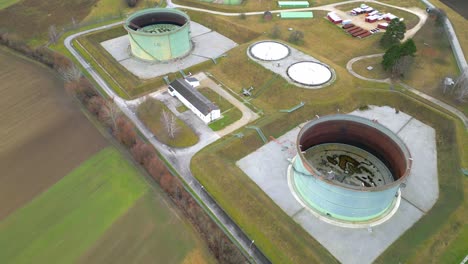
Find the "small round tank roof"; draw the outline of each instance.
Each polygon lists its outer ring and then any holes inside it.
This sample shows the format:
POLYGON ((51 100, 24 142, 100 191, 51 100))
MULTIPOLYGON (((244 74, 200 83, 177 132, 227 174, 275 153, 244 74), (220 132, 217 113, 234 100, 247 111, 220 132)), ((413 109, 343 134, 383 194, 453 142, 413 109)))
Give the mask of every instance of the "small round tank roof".
POLYGON ((254 58, 265 61, 275 61, 283 59, 289 56, 290 51, 288 47, 281 43, 274 41, 261 41, 263 42, 258 42, 254 44, 249 48, 249 52, 254 58))
POLYGON ((290 66, 287 70, 287 75, 295 82, 307 86, 318 86, 326 83, 331 80, 332 76, 331 70, 325 65, 321 63, 312 61, 304 61, 302 62, 298 62, 290 66))

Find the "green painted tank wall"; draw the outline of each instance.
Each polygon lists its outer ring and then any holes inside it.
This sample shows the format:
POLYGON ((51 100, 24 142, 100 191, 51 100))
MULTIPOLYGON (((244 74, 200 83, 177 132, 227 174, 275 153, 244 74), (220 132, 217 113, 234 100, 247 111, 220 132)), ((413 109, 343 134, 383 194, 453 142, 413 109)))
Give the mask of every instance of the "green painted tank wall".
POLYGON ((300 196, 301 200, 309 206, 323 214, 328 214, 332 217, 346 221, 356 221, 358 222, 371 220, 387 212, 390 207, 396 198, 395 196, 398 192, 399 186, 394 186, 388 189, 370 192, 347 189, 333 184, 328 183, 313 176, 309 172, 304 166, 300 157, 296 157, 293 164, 293 187, 300 196))
MULTIPOLYGON (((164 33, 154 34, 132 30, 127 27, 126 28, 129 34, 129 38, 132 54, 140 59, 152 61, 165 61, 185 56, 192 50, 192 44, 190 34, 190 22, 187 22, 186 24, 174 31, 164 33)), ((129 17, 129 19, 143 13, 154 12, 159 12, 158 9, 147 9, 136 13, 129 17)), ((185 16, 189 20, 188 16, 184 13, 178 10, 172 9, 163 9, 163 12, 173 12, 185 16)))

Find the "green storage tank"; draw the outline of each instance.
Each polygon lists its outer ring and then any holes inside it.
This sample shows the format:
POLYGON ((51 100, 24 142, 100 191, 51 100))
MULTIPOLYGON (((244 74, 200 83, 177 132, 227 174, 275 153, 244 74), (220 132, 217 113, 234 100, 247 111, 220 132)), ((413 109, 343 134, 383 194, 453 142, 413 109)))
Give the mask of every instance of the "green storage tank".
POLYGON ((408 179, 412 163, 412 158, 406 146, 400 138, 387 128, 373 121, 360 117, 349 115, 331 115, 316 119, 304 125, 298 136, 297 146, 298 153, 291 166, 292 186, 297 196, 304 205, 321 215, 340 222, 367 223, 388 219, 397 209, 399 196, 399 190, 408 179))
POLYGON ((167 61, 183 57, 189 54, 193 46, 190 35, 190 18, 183 12, 176 9, 154 8, 139 11, 129 16, 124 25, 128 33, 132 54, 137 58, 150 61, 167 61))

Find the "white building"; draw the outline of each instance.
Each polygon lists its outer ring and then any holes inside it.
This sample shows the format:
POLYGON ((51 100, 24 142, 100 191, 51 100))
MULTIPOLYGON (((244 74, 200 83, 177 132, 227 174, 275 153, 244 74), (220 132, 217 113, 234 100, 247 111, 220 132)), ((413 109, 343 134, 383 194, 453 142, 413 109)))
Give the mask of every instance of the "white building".
POLYGON ((176 97, 188 108, 206 123, 209 123, 216 119, 220 118, 221 116, 219 107, 209 100, 198 91, 191 84, 195 85, 199 84, 198 80, 191 78, 196 80, 175 79, 177 80, 171 82, 168 88, 169 94, 176 97))

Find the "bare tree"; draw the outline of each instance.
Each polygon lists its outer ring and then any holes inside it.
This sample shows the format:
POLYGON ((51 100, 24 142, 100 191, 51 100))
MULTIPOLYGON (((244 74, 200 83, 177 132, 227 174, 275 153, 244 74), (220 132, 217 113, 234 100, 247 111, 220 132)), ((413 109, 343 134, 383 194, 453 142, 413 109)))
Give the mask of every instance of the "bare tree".
POLYGON ((50 43, 55 44, 57 42, 60 37, 60 31, 59 33, 55 25, 51 25, 49 28, 49 33, 48 31, 49 37, 49 41, 50 43))
POLYGON ((468 68, 465 68, 462 73, 456 80, 454 86, 455 99, 461 102, 465 102, 468 97, 468 68))
POLYGON ((165 110, 163 110, 161 117, 161 121, 163 124, 166 130, 166 131, 171 139, 174 139, 177 133, 180 129, 179 125, 178 127, 176 120, 177 121, 176 117, 172 114, 169 113, 165 110))
POLYGON ((276 39, 281 37, 281 30, 278 24, 276 24, 272 27, 271 34, 270 32, 271 37, 276 39))
POLYGON ((59 68, 58 71, 62 77, 65 82, 72 82, 80 80, 81 76, 82 78, 82 73, 78 66, 75 65, 77 64, 71 64, 70 66, 63 68, 59 68))
POLYGON ((71 19, 72 26, 73 28, 77 28, 78 24, 75 18, 73 16, 71 19))
POLYGON ((119 141, 127 147, 130 148, 136 143, 136 137, 137 139, 136 133, 134 127, 130 121, 121 115, 117 120, 116 123, 116 127, 113 132, 116 137, 119 141))
POLYGON ((113 100, 107 100, 101 109, 101 111, 99 115, 100 119, 107 123, 114 131, 118 128, 117 123, 117 122, 119 118, 122 114, 120 108, 115 104, 113 100))
POLYGON ((301 31, 295 30, 290 33, 288 40, 290 43, 297 44, 301 44, 304 38, 304 33, 301 31))

